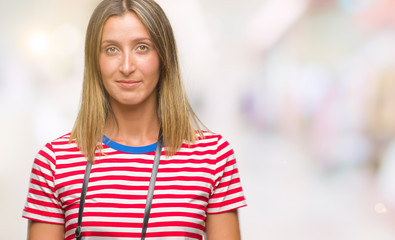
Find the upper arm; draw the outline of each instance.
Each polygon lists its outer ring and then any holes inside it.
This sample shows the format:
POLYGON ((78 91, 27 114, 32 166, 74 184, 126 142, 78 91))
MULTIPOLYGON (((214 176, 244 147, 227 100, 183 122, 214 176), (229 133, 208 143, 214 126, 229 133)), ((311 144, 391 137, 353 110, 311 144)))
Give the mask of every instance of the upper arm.
POLYGON ((23 213, 23 217, 29 219, 27 237, 28 240, 64 240, 65 232, 64 225, 65 219, 62 205, 55 190, 55 183, 56 157, 52 145, 48 142, 39 152, 35 157, 31 173, 31 177, 27 199, 23 213))
POLYGON ((206 221, 206 234, 207 240, 224 240, 222 239, 231 240, 241 240, 237 210, 233 210, 227 212, 215 214, 208 214, 206 221))
POLYGON ((65 231, 64 226, 65 225, 57 224, 46 223, 30 220, 29 219, 28 227, 28 231, 27 240, 64 240, 65 231))

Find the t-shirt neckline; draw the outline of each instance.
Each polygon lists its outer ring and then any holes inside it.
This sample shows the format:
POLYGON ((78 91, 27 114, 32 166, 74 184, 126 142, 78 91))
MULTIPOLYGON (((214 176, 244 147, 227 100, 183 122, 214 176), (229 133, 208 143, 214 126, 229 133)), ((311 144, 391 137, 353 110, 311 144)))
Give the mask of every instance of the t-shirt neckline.
POLYGON ((156 150, 157 142, 153 144, 144 146, 136 147, 124 145, 111 140, 107 136, 103 135, 103 143, 113 149, 123 152, 135 154, 140 154, 152 152, 156 150))

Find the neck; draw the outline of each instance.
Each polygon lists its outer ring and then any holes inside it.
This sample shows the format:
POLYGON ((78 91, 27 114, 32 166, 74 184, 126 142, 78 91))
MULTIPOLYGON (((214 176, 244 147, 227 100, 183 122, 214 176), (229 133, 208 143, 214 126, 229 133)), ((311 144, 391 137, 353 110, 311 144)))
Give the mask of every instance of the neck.
POLYGON ((160 126, 156 108, 156 104, 150 104, 147 106, 127 106, 113 103, 111 104, 114 116, 107 119, 104 133, 110 139, 124 145, 133 146, 144 146, 155 143, 157 140, 160 126))

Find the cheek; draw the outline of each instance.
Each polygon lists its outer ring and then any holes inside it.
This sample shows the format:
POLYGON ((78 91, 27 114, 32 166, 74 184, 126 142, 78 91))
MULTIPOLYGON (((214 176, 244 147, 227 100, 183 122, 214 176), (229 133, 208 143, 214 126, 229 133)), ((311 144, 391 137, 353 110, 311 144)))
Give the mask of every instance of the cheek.
POLYGON ((160 64, 159 57, 157 56, 150 58, 145 65, 145 69, 147 74, 148 74, 153 78, 154 78, 158 79, 160 74, 160 64))
POLYGON ((106 68, 107 64, 106 66, 105 62, 101 56, 99 59, 99 64, 101 75, 103 76, 107 75, 105 74, 106 72, 106 68))
POLYGON ((99 65, 101 74, 103 78, 104 81, 105 79, 105 77, 110 76, 114 69, 113 63, 104 57, 100 57, 99 60, 99 65))

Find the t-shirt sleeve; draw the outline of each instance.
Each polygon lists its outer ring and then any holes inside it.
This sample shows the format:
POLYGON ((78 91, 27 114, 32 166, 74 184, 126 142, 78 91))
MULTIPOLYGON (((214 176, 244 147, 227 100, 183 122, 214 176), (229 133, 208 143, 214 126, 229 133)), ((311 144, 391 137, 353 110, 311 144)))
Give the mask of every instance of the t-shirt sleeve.
POLYGON ((34 161, 32 169, 27 200, 23 212, 23 217, 29 219, 41 222, 60 224, 64 224, 64 213, 62 207, 55 190, 55 180, 56 158, 51 144, 49 142, 37 155, 34 161))
POLYGON ((211 214, 214 213, 220 213, 229 211, 234 210, 246 206, 246 203, 241 183, 237 166, 236 161, 235 155, 233 150, 227 141, 226 142, 221 136, 218 141, 217 155, 216 164, 216 168, 214 174, 214 188, 208 203, 207 213, 211 214))

